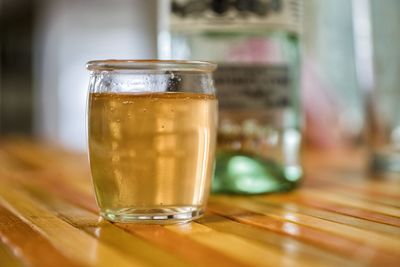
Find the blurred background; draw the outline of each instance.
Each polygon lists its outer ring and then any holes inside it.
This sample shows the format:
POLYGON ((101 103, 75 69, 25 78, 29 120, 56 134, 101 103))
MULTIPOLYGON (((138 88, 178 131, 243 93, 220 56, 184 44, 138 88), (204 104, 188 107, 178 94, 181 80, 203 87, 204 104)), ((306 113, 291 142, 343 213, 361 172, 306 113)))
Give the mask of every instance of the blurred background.
POLYGON ((0 91, 0 130, 2 134, 32 134, 61 144, 69 148, 80 150, 85 149, 85 120, 86 98, 89 74, 85 68, 86 61, 93 59, 120 58, 154 58, 158 55, 156 50, 157 26, 157 1, 143 1, 119 0, 113 1, 97 0, 5 0, 1 2, 1 53, 0 66, 1 70, 0 91))
MULTIPOLYGON (((85 68, 85 62, 94 59, 146 59, 159 57, 161 52, 169 48, 158 40, 165 40, 169 9, 167 0, 1 0, 0 5, 0 135, 31 135, 58 143, 70 149, 86 150, 85 117, 86 99, 89 74, 85 68)), ((302 95, 306 126, 306 143, 324 149, 353 146, 364 146, 367 137, 369 97, 375 83, 390 90, 399 90, 392 85, 400 85, 400 56, 398 50, 400 39, 400 0, 304 0, 304 20, 302 42, 302 95), (376 72, 380 78, 374 79, 376 72)))

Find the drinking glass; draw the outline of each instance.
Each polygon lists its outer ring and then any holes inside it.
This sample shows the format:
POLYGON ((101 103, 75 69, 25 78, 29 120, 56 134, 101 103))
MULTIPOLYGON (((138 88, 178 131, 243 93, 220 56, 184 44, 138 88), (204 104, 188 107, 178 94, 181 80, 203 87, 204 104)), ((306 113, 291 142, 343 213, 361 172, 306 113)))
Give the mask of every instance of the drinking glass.
POLYGON ((354 31, 356 32, 355 47, 358 55, 357 68, 360 86, 366 93, 366 125, 368 130, 368 139, 370 162, 369 167, 373 178, 400 179, 400 74, 400 50, 398 49, 400 41, 400 32, 398 28, 400 21, 400 1, 394 0, 381 1, 377 0, 353 0, 355 18, 354 31))
POLYGON ((97 201, 102 217, 114 222, 173 223, 184 222, 198 218, 203 214, 207 199, 212 175, 216 137, 217 113, 217 102, 212 74, 216 67, 214 63, 194 61, 125 60, 88 61, 87 68, 90 72, 90 78, 88 104, 88 136, 89 156, 93 182, 97 201))

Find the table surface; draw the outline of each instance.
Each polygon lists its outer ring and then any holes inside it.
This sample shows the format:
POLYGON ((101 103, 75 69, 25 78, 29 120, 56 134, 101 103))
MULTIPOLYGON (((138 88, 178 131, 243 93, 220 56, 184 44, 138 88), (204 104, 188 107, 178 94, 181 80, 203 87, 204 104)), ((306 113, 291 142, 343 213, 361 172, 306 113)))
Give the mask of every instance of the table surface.
POLYGON ((191 223, 167 226, 128 224, 114 224, 100 219, 94 198, 86 156, 65 151, 52 145, 20 139, 0 141, 0 266, 58 266, 224 266, 400 266, 400 180, 386 180, 368 179, 361 173, 358 154, 328 154, 308 153, 305 158, 306 176, 304 184, 297 190, 289 193, 252 196, 248 197, 220 195, 211 197, 204 217, 191 223))

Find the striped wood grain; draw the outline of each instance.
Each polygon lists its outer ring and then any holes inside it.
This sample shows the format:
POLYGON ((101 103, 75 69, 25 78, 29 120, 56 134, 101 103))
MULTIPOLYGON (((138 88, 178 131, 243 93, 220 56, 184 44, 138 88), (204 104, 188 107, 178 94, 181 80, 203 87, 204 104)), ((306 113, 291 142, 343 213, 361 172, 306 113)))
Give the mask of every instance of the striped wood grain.
POLYGON ((164 226, 129 224, 113 224, 99 218, 90 180, 90 174, 85 156, 67 152, 53 145, 22 139, 0 141, 0 266, 204 266, 397 266, 400 261, 400 181, 370 180, 360 170, 359 163, 352 165, 342 157, 338 160, 331 156, 320 160, 312 153, 306 160, 309 170, 307 179, 302 188, 290 193, 248 197, 238 196, 211 196, 206 216, 189 224, 164 226))

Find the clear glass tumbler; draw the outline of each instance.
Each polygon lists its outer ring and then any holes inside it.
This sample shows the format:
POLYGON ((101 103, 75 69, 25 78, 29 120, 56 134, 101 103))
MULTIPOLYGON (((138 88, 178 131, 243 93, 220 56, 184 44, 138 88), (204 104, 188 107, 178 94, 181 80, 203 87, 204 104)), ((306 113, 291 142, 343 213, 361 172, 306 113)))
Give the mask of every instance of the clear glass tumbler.
POLYGON ((118 222, 171 223, 183 222, 195 219, 202 215, 206 204, 212 175, 216 137, 217 115, 217 102, 212 74, 217 65, 208 62, 192 61, 124 60, 89 61, 86 68, 91 71, 88 102, 88 140, 91 171, 98 205, 102 216, 109 220, 118 222))

